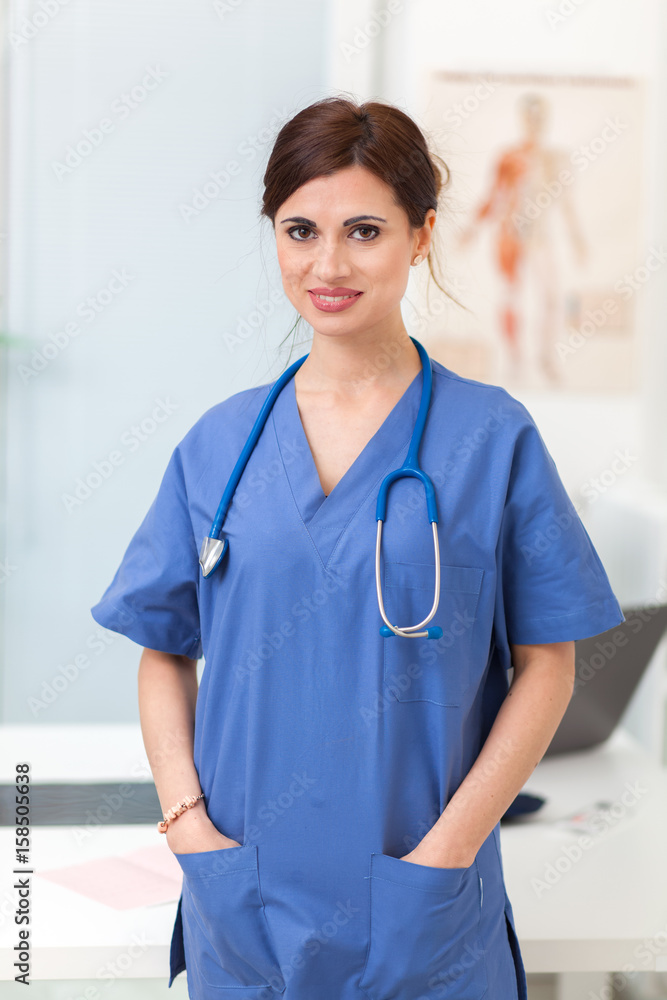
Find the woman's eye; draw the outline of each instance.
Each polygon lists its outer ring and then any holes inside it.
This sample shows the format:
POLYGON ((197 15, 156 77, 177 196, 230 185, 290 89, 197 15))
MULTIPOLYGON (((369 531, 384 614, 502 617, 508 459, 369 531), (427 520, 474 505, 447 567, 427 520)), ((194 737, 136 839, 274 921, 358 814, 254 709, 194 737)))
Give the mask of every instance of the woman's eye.
POLYGON ((362 239, 361 242, 369 242, 373 239, 378 235, 379 231, 376 226, 358 226, 353 232, 365 232, 371 234, 369 238, 362 239))
POLYGON ((294 240, 304 242, 304 240, 299 237, 295 237, 293 234, 300 232, 300 233, 307 232, 305 233, 312 231, 306 226, 297 226, 288 230, 288 235, 294 240))

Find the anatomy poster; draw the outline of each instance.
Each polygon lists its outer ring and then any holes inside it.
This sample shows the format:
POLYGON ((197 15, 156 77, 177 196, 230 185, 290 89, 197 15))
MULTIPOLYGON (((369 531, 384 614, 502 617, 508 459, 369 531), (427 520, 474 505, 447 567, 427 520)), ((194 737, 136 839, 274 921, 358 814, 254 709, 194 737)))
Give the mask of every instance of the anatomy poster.
POLYGON ((509 387, 581 391, 632 391, 637 385, 637 319, 642 290, 667 260, 661 247, 643 246, 640 232, 643 188, 643 91, 637 80, 608 78, 529 77, 438 72, 426 77, 420 117, 433 149, 448 165, 452 179, 441 200, 439 215, 441 269, 445 287, 466 309, 442 303, 443 297, 432 287, 416 301, 412 327, 424 333, 435 357, 460 374, 509 387))

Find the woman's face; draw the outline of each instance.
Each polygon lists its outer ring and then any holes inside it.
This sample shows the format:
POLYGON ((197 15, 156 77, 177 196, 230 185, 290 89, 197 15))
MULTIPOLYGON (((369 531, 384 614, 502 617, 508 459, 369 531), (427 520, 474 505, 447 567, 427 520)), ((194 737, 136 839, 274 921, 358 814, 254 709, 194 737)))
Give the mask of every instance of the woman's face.
POLYGON ((424 227, 412 233, 405 209, 395 204, 392 189, 364 167, 356 165, 327 176, 318 177, 301 186, 280 206, 275 217, 275 230, 278 258, 285 292, 297 311, 320 334, 341 336, 367 333, 374 328, 383 334, 404 329, 400 311, 400 302, 406 290, 411 262, 418 252, 426 258, 436 211, 429 209, 424 227), (343 301, 326 301, 343 296, 343 301))

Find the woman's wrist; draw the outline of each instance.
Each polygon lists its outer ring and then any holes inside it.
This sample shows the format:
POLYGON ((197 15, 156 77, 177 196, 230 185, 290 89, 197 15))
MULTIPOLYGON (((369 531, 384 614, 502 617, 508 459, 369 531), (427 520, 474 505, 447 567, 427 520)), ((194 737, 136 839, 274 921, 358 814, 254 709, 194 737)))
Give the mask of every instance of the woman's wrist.
POLYGON ((216 849, 233 846, 237 846, 237 842, 227 837, 218 830, 209 817, 202 802, 181 815, 174 823, 169 825, 166 835, 167 844, 173 853, 181 853, 185 847, 187 853, 196 850, 216 849))
POLYGON ((196 803, 177 817, 170 821, 165 832, 167 836, 171 832, 178 827, 182 828, 208 820, 208 816, 205 803, 203 799, 199 799, 196 803))
POLYGON ((166 837, 168 844, 180 839, 185 836, 192 836, 193 832, 207 828, 213 825, 207 813, 203 800, 200 800, 195 806, 185 812, 174 821, 170 823, 166 832, 166 837))
POLYGON ((197 805, 199 801, 204 800, 204 794, 200 792, 198 795, 188 795, 177 803, 169 808, 164 814, 164 819, 157 824, 158 831, 165 835, 170 825, 170 824, 184 813, 197 805))

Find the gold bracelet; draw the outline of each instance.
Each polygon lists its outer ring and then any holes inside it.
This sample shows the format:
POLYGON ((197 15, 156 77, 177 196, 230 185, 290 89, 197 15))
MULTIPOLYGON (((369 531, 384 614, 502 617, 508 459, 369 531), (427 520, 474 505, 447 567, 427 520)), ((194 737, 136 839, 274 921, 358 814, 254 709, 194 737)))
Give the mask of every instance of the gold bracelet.
POLYGON ((164 820, 157 823, 157 828, 160 833, 166 833, 170 822, 179 816, 188 809, 194 806, 198 800, 204 798, 204 794, 202 793, 195 797, 191 796, 186 796, 184 800, 173 807, 164 814, 164 820))

